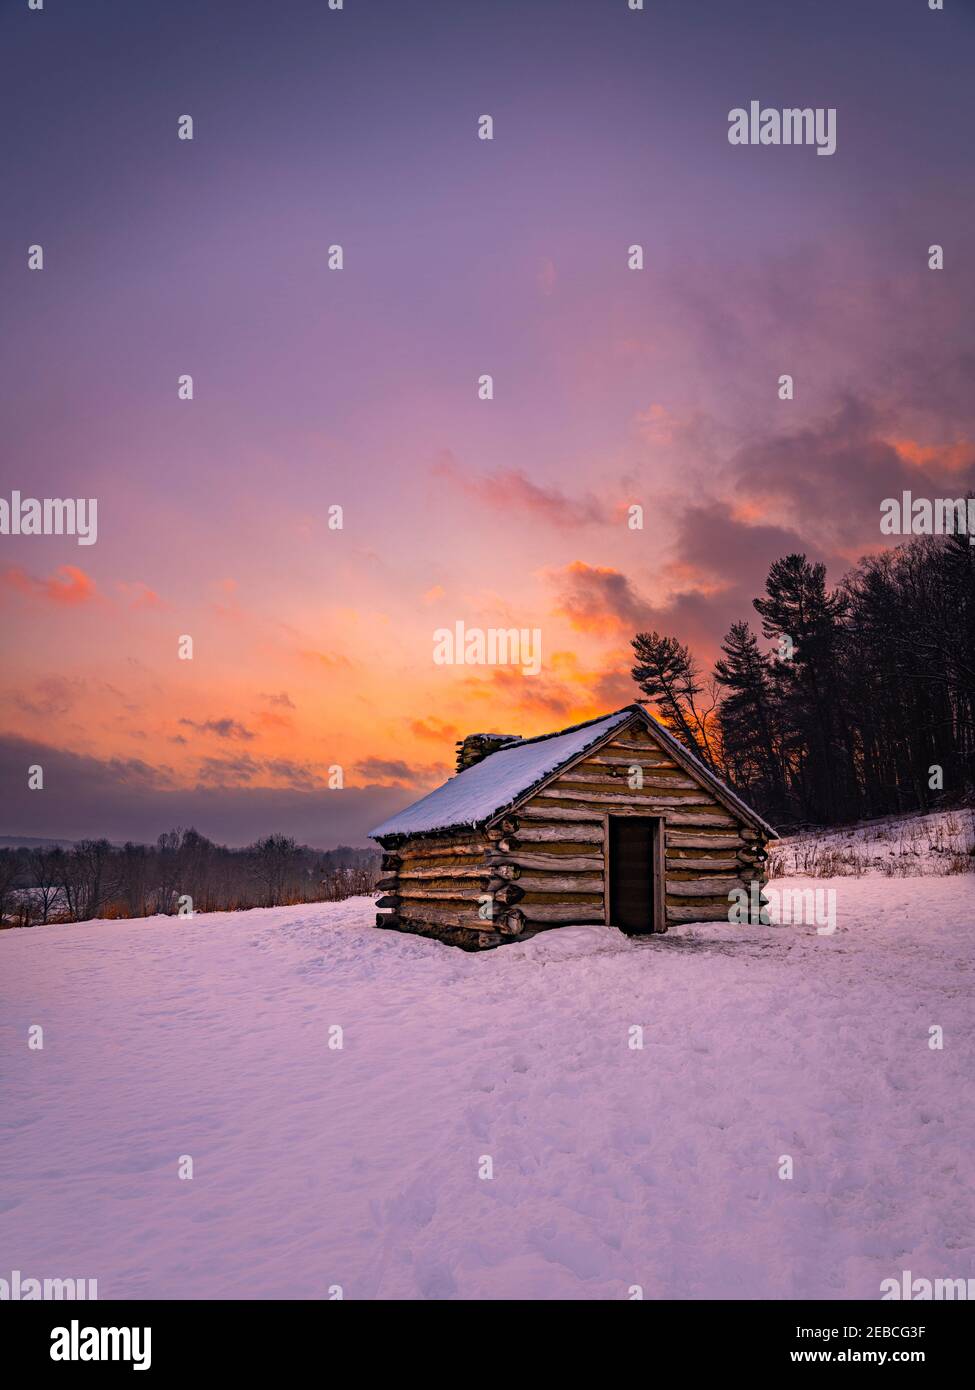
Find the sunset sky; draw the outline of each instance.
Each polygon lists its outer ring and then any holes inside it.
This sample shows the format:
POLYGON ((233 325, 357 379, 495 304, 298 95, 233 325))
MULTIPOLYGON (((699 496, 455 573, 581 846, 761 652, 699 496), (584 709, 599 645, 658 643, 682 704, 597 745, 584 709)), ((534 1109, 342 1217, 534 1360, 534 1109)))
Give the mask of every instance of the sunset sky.
POLYGON ((148 840, 178 824, 234 845, 278 829, 318 847, 367 843, 365 831, 452 772, 454 739, 474 729, 539 734, 631 702, 629 637, 651 626, 678 635, 709 665, 730 622, 748 616, 771 560, 796 548, 827 562, 833 581, 863 552, 880 548, 879 503, 901 491, 956 497, 975 484, 975 433, 970 86, 975 65, 975 3, 955 0, 930 13, 925 0, 649 1, 641 14, 618 0, 380 0, 202 3, 197 0, 48 0, 42 13, 2 0, 0 243, 2 495, 98 498, 98 544, 61 537, 0 537, 2 834, 148 840), (837 108, 837 151, 729 145, 728 111, 749 103, 837 108), (434 665, 433 631, 457 623, 542 630, 543 670, 434 665), (44 766, 44 791, 27 791, 27 765, 44 766), (479 374, 494 375, 495 400, 477 400, 479 374), (796 400, 778 400, 780 374, 795 376, 796 400), (645 270, 626 268, 630 244, 645 246, 645 270), (176 399, 180 374, 194 375, 193 402, 176 399), (927 269, 931 244, 945 246, 945 270, 927 269), (327 269, 330 244, 344 246, 344 270, 327 269), (45 269, 28 270, 27 247, 40 243, 45 269), (494 116, 494 141, 476 138, 483 113, 494 116), (644 530, 627 528, 632 503, 645 507, 644 530), (179 635, 193 636, 194 660, 178 660, 179 635), (176 139, 182 114, 194 117, 193 141, 176 139), (332 764, 344 767, 345 789, 326 788, 332 764), (344 529, 328 529, 332 504, 344 508, 344 529))

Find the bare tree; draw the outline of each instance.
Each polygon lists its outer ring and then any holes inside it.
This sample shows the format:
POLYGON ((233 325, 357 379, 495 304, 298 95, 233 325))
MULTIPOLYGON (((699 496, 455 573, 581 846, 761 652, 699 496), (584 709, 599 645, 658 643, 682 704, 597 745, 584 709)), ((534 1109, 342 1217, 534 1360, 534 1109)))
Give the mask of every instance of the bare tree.
POLYGON ((29 851, 28 858, 32 888, 31 897, 32 915, 38 916, 41 924, 47 924, 52 910, 64 898, 59 878, 58 850, 36 848, 29 851))

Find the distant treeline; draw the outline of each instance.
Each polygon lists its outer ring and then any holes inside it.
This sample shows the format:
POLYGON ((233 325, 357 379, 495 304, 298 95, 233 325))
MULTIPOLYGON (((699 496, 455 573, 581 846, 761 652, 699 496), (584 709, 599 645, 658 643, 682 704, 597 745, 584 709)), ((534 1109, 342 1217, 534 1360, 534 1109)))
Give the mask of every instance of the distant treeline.
POLYGON ((703 678, 687 646, 659 632, 637 634, 632 643, 637 659, 632 675, 657 711, 702 760, 733 784, 773 825, 830 824, 966 803, 975 789, 975 549, 966 535, 916 539, 895 549, 861 560, 832 591, 827 587, 825 567, 795 553, 770 565, 764 595, 753 600, 764 635, 774 646, 765 652, 746 620, 731 625, 710 681, 703 678))
POLYGON ((378 850, 341 847, 327 851, 313 850, 277 833, 239 850, 215 844, 193 829, 175 829, 159 836, 156 846, 128 843, 118 848, 105 839, 81 841, 71 847, 0 849, 0 926, 22 926, 87 920, 98 917, 128 918, 185 911, 208 912, 337 900, 374 891, 380 857, 378 850))

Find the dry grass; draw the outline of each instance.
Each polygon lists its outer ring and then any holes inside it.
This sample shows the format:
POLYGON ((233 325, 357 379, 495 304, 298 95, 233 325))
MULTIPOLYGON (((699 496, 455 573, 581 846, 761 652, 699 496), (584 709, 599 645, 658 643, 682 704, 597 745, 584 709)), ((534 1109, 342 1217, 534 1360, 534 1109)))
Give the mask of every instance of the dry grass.
POLYGON ((944 876, 975 872, 975 811, 962 810, 874 822, 838 830, 803 833, 771 845, 768 864, 769 878, 797 875, 826 878, 849 876, 858 877, 875 871, 887 877, 944 876))

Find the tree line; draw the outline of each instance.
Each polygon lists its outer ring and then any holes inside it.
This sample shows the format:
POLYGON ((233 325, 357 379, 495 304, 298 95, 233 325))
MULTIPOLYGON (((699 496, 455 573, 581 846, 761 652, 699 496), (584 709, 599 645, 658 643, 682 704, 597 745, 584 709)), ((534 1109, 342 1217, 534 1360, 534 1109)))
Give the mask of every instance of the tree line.
POLYGON ((313 850, 284 835, 272 834, 241 850, 218 845, 193 829, 175 829, 160 835, 154 847, 130 842, 118 847, 103 839, 84 840, 67 847, 0 849, 0 926, 21 926, 89 920, 96 917, 125 918, 162 914, 222 911, 335 900, 372 892, 378 875, 380 852, 368 849, 313 850))
POLYGON ((861 559, 831 590, 824 566, 795 553, 771 563, 763 594, 752 600, 768 650, 747 619, 733 623, 723 641, 721 656, 706 679, 686 644, 657 631, 635 635, 633 677, 656 712, 702 761, 731 784, 776 827, 838 824, 894 813, 922 811, 971 801, 975 787, 975 548, 966 535, 916 538, 897 548, 861 559))

